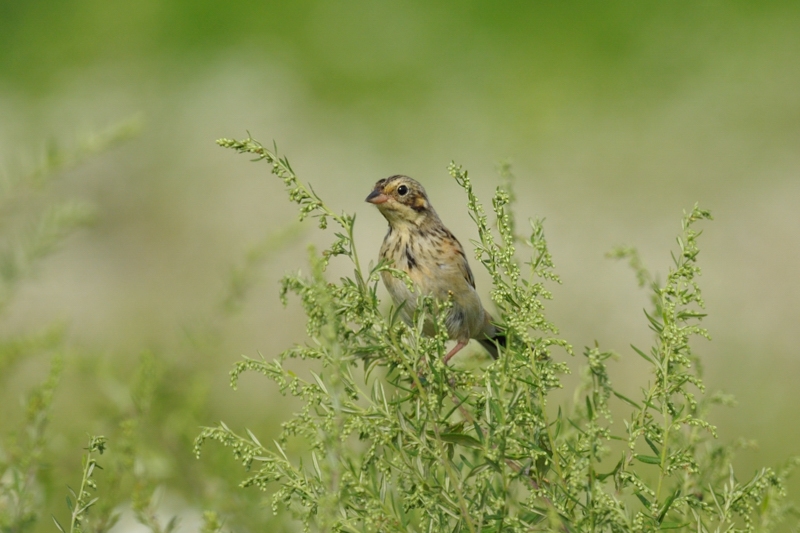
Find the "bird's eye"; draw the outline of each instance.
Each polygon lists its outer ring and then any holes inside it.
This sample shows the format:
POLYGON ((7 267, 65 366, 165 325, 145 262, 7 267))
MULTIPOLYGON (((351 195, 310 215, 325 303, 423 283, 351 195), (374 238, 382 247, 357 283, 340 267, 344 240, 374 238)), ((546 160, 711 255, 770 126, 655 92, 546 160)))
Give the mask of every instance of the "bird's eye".
POLYGON ((408 191, 408 187, 405 185, 400 185, 397 189, 398 194, 402 196, 406 195, 408 191))

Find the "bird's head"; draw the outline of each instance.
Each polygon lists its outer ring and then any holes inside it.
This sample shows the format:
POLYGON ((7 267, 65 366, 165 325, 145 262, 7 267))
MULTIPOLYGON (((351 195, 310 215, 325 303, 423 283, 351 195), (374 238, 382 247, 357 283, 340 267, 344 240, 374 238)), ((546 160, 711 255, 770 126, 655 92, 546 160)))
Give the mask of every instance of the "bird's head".
POLYGON ((378 181, 375 185, 373 191, 367 196, 366 201, 376 205, 392 227, 404 224, 410 224, 419 225, 427 219, 436 215, 421 184, 409 177, 401 175, 396 175, 378 181))

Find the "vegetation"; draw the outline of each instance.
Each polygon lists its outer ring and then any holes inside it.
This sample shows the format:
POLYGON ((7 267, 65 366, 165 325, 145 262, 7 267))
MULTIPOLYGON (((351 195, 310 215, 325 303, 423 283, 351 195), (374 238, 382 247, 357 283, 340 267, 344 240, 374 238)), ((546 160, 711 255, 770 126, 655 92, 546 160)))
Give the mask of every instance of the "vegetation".
POLYGON ((354 215, 338 214, 296 177, 287 159, 249 138, 243 141, 220 139, 219 144, 265 161, 285 184, 291 200, 300 206, 300 218, 315 217, 323 230, 331 220, 339 227, 332 245, 320 254, 311 249, 310 272, 287 275, 282 282, 282 300, 291 292, 299 297, 307 316, 308 342, 286 350, 275 359, 245 357, 231 372, 233 388, 243 372, 259 372, 277 384, 281 392, 299 398, 303 407, 285 422, 278 441, 264 446, 251 431, 239 435, 224 424, 204 429, 196 441, 197 455, 209 438, 230 448, 247 472, 241 485, 271 492, 274 512, 290 508, 308 531, 648 531, 664 529, 702 531, 770 531, 796 515, 785 502, 784 480, 796 462, 777 470, 765 467, 749 478, 736 477, 731 463, 736 446, 717 442, 708 408, 727 399, 721 394, 705 395, 700 362, 690 342, 697 337, 709 338, 700 323, 705 314, 698 280, 698 224, 712 217, 697 206, 684 216, 673 264, 664 283, 658 284, 632 249, 619 249, 611 255, 629 259, 640 283, 652 291, 652 309, 644 313, 655 340, 649 349, 629 348, 652 367, 652 378, 633 399, 614 389, 606 368, 614 353, 596 346, 583 349, 582 381, 570 405, 552 405, 549 393, 561 387, 573 350, 544 315, 544 302, 551 296, 544 283, 557 282, 540 219, 531 221, 530 238, 517 235, 510 178, 492 199, 496 234, 473 191, 467 172, 453 163, 448 171, 466 192, 468 209, 477 226, 476 258, 492 274, 491 296, 509 340, 499 359, 479 369, 459 369, 442 364, 447 340, 440 303, 421 296, 412 326, 399 321, 396 308, 383 313, 376 293, 381 270, 403 277, 386 263, 362 265, 353 240, 354 215), (351 262, 354 274, 333 283, 325 278, 326 266, 336 256, 351 262), (295 358, 316 362, 306 379, 286 364, 295 358), (306 453, 293 458, 284 450, 292 439, 305 443, 306 453), (439 332, 431 338, 420 334, 425 319, 435 320, 439 332), (530 258, 517 258, 520 243, 530 248, 530 258))
MULTIPOLYGON (((515 339, 509 353, 535 346, 536 373, 555 372, 541 402, 521 396, 543 418, 510 422, 539 430, 537 448, 497 471, 458 472, 460 457, 484 465, 530 440, 521 429, 487 418, 486 410, 512 393, 490 379, 514 374, 461 356, 442 369, 429 340, 394 322, 381 285, 375 336, 382 344, 384 323, 394 324, 399 340, 383 353, 365 345, 351 367, 352 353, 337 354, 351 374, 361 411, 372 407, 371 388, 380 383, 388 399, 422 394, 451 408, 466 399, 447 419, 434 403, 421 406, 441 431, 452 463, 425 465, 434 486, 459 483, 475 526, 499 527, 468 498, 509 478, 510 507, 538 506, 550 514, 535 526, 569 525, 584 511, 573 501, 561 515, 543 499, 529 501, 534 476, 550 481, 538 489, 557 506, 583 486, 581 504, 598 516, 604 494, 646 525, 681 487, 659 528, 699 515, 711 529, 747 526, 743 517, 720 524, 694 502, 724 507, 757 474, 757 483, 782 482, 793 464, 762 470, 797 452, 796 329, 800 286, 790 281, 800 259, 798 204, 800 2, 720 2, 692 7, 654 2, 519 2, 505 7, 486 2, 237 2, 77 2, 4 2, 0 10, 0 269, 0 532, 57 533, 53 518, 66 530, 118 532, 137 527, 154 531, 300 531, 317 495, 291 497, 274 516, 270 498, 299 474, 315 479, 314 455, 326 477, 347 470, 302 434, 280 438, 281 423, 304 409, 317 425, 326 414, 253 370, 239 374, 235 393, 226 374, 243 353, 265 366, 288 346, 319 348, 306 334, 300 286, 287 288, 285 311, 273 295, 281 272, 302 269, 298 279, 313 288, 320 278, 337 290, 323 296, 335 310, 343 275, 372 289, 375 249, 358 240, 382 222, 377 214, 359 215, 355 234, 362 273, 354 276, 349 255, 304 255, 303 242, 336 243, 345 251, 353 240, 332 216, 327 231, 316 231, 315 219, 287 224, 295 211, 263 162, 253 166, 214 146, 208 132, 236 132, 244 122, 290 145, 295 169, 325 199, 308 216, 372 209, 347 193, 370 184, 388 168, 422 176, 451 157, 468 166, 495 242, 508 249, 496 226, 486 168, 497 155, 514 157, 520 175, 506 207, 521 280, 515 285, 500 264, 499 304, 488 298, 493 276, 471 257, 486 306, 531 339, 515 339), (689 228, 698 231, 706 308, 686 306, 709 317, 678 324, 708 327, 715 342, 691 335, 689 363, 667 367, 666 383, 694 397, 657 395, 660 332, 651 332, 641 306, 670 333, 659 309, 668 266, 672 224, 695 200, 719 222, 694 221, 689 228), (506 299, 530 276, 528 215, 547 215, 546 234, 557 267, 564 284, 534 276, 558 300, 519 315, 506 299), (218 442, 205 442, 200 461, 192 453, 200 428, 221 420, 247 443, 251 432, 261 444, 248 472, 218 442), (238 487, 263 466, 259 458, 281 456, 272 439, 287 453, 289 474, 262 489, 238 487), (589 492, 588 466, 568 462, 580 431, 612 435, 584 437, 584 446, 600 443, 593 464, 596 491, 589 492), (634 291, 626 267, 601 257, 616 242, 635 243, 643 256, 623 248, 610 254, 632 264, 645 290, 634 291), (129 143, 136 121, 90 136, 92 124, 111 123, 137 113, 148 127, 129 143), (697 463, 700 493, 681 483, 690 458, 697 463), (561 330, 525 328, 536 312, 561 330), (499 429, 505 450, 479 440, 499 429), (625 472, 637 474, 647 490, 619 481, 625 472), (398 378, 397 349, 405 350, 406 377, 398 378), (732 402, 718 388, 736 392, 737 409, 713 406, 732 402), (602 412, 604 384, 639 406, 610 393, 602 412), (89 445, 93 436, 104 436, 103 453, 89 445), (680 380, 699 377, 708 390, 680 380), (595 426, 589 432, 588 395, 595 426)), ((767 497, 746 514, 756 530, 791 531, 797 520, 787 503, 800 504, 800 478, 791 476, 786 499, 774 488, 746 490, 767 497)), ((287 357, 279 371, 315 385, 315 372, 333 395, 336 373, 320 359, 287 357)), ((349 428, 338 430, 344 460, 375 448, 389 460, 410 444, 382 444, 349 428)), ((309 528, 341 520, 329 512, 339 497, 352 522, 355 484, 319 497, 309 528)), ((391 406, 417 427, 434 428, 430 419, 417 420, 414 398, 391 406)), ((387 473, 388 503, 399 501, 401 461, 387 473)), ((465 214, 456 183, 438 183, 451 193, 448 219, 465 214)), ((427 509, 403 510, 419 530, 427 509)), ((451 528, 468 531, 459 502, 451 528)), ((479 237, 465 217, 457 235, 479 237)))
MULTIPOLYGON (((644 314, 655 339, 650 349, 630 348, 652 367, 652 376, 634 399, 613 388, 606 366, 617 354, 593 345, 582 350, 581 381, 570 403, 553 401, 575 352, 543 314, 549 283, 558 283, 540 219, 530 221, 530 236, 519 235, 513 209, 513 177, 506 166, 492 202, 494 225, 473 192, 467 172, 451 163, 449 172, 466 193, 468 209, 477 226, 476 259, 489 271, 493 284, 491 296, 509 340, 499 359, 474 367, 442 364, 447 342, 442 311, 449 304, 421 296, 413 325, 402 323, 397 309, 382 309, 377 294, 380 271, 403 277, 387 263, 362 265, 353 238, 355 216, 337 213, 296 177, 287 159, 249 139, 242 141, 220 140, 220 144, 267 161, 300 208, 300 220, 312 217, 323 231, 330 222, 338 226, 333 243, 321 253, 310 249, 310 272, 285 276, 280 298, 298 295, 307 316, 308 341, 283 352, 277 359, 244 357, 230 373, 234 389, 243 372, 257 372, 273 380, 282 394, 295 397, 302 408, 284 423, 278 440, 265 447, 252 430, 240 435, 224 424, 203 429, 193 447, 205 460, 189 462, 189 435, 207 415, 199 401, 204 388, 185 371, 165 366, 153 352, 143 352, 127 388, 130 406, 110 412, 109 436, 90 437, 77 489, 52 486, 49 427, 57 388, 67 361, 87 364, 72 354, 59 324, 37 333, 1 339, 0 362, 7 369, 27 357, 49 354, 53 363, 47 380, 29 393, 22 429, 3 433, 0 460, 0 531, 18 533, 41 528, 42 508, 54 491, 68 492, 66 518, 52 517, 61 532, 109 531, 127 511, 154 533, 169 533, 181 525, 177 515, 164 517, 159 498, 169 478, 158 467, 158 449, 181 467, 175 475, 194 480, 196 508, 214 509, 202 513, 203 531, 295 528, 284 521, 287 509, 310 531, 647 531, 664 529, 702 531, 769 531, 796 522, 796 510, 785 499, 784 482, 797 461, 744 478, 735 475, 731 464, 738 444, 719 443, 708 417, 710 406, 731 401, 722 394, 705 395, 699 358, 693 350, 692 338, 709 336, 701 326, 703 303, 698 283, 698 224, 711 216, 696 205, 686 216, 666 282, 658 284, 632 248, 620 248, 610 255, 630 261, 640 285, 650 288, 653 307, 644 314), (271 493, 275 519, 260 513, 258 493, 239 489, 223 455, 208 454, 203 444, 212 439, 231 449, 247 472, 238 484, 271 493), (354 274, 331 283, 325 276, 330 261, 350 261, 354 274), (422 324, 431 318, 439 330, 432 338, 421 335, 422 324), (527 260, 517 257, 520 245, 530 250, 527 260), (170 404, 174 415, 153 408, 170 404), (291 361, 307 360, 303 371, 291 361)), ((0 272, 4 307, 10 303, 20 281, 74 229, 92 220, 90 207, 74 202, 45 207, 28 229, 6 238, 0 272)), ((233 273, 219 312, 232 313, 239 309, 260 264, 298 230, 292 226, 264 239, 233 273)), ((21 179, 7 180, 4 199, 8 207, 24 187, 40 187, 68 162, 79 163, 81 150, 68 156, 52 150, 45 165, 21 179)), ((133 131, 125 125, 91 145, 100 150, 133 131)))

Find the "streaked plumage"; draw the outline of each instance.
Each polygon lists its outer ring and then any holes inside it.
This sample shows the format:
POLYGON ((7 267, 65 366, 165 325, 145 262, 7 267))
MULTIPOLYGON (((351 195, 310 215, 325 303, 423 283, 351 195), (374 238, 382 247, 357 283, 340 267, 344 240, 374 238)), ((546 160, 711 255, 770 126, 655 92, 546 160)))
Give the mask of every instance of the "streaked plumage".
MULTIPOLYGON (((453 305, 445 319, 449 337, 457 341, 456 345, 444 358, 445 363, 473 338, 481 342, 493 356, 498 357, 495 341, 504 346, 505 340, 491 321, 492 317, 484 310, 475 288, 475 282, 462 246, 456 238, 443 224, 430 203, 423 187, 416 181, 406 176, 396 175, 378 181, 366 201, 375 204, 390 225, 380 250, 380 257, 389 259, 394 267, 407 273, 421 294, 429 294, 444 302, 452 293, 453 305)), ((404 320, 410 323, 419 293, 411 292, 403 281, 386 272, 382 272, 382 279, 396 306, 405 302, 402 312, 404 320)), ((425 334, 432 335, 432 324, 425 324, 425 334)))

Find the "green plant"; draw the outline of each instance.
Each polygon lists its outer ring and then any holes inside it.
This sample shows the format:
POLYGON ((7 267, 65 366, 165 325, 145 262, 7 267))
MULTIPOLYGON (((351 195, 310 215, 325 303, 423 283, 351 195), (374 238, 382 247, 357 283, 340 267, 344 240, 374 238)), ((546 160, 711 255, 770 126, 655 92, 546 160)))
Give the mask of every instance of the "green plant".
MULTIPOLYGON (((54 528, 42 511, 51 508, 60 518, 53 517, 58 528, 71 531, 107 532, 118 522, 122 506, 129 506, 138 520, 153 532, 170 532, 177 526, 177 517, 162 525, 156 512, 159 501, 154 495, 163 482, 163 468, 151 468, 152 464, 179 462, 165 451, 165 442, 175 438, 176 430, 166 436, 158 433, 167 425, 158 418, 164 416, 165 394, 183 394, 186 404, 171 403, 169 408, 191 412, 201 391, 191 390, 197 380, 182 377, 188 391, 169 386, 165 368, 151 352, 144 352, 131 379, 120 382, 101 357, 78 350, 65 340, 66 325, 58 322, 32 332, 6 333, 0 336, 0 383, 11 383, 17 366, 24 361, 50 357, 50 372, 44 382, 26 393, 24 416, 18 424, 13 409, 3 409, 0 428, 0 532, 19 533, 54 528), (60 455, 52 442, 71 437, 60 428, 52 428, 54 400, 63 377, 71 368, 73 380, 77 374, 90 379, 95 391, 108 387, 123 391, 128 384, 130 403, 121 402, 108 409, 107 397, 102 399, 102 420, 90 419, 88 408, 71 414, 69 425, 75 427, 103 425, 106 437, 92 438, 83 460, 81 484, 74 488, 60 484, 59 473, 78 461, 60 455), (62 516, 63 494, 67 489, 68 516, 62 516), (104 453, 102 475, 98 475, 97 455, 104 453)), ((0 318, 13 304, 17 289, 23 281, 35 277, 38 265, 54 252, 70 234, 94 220, 94 209, 85 203, 50 199, 49 189, 63 173, 135 134, 141 121, 132 118, 103 132, 85 137, 69 148, 50 142, 37 163, 28 170, 0 175, 0 318)), ((184 451, 198 423, 186 420, 191 426, 181 446, 184 451)))
POLYGON ((49 376, 41 385, 29 392, 26 404, 26 413, 24 430, 15 435, 6 436, 4 444, 0 449, 0 470, 2 474, 0 481, 0 532, 21 532, 29 530, 35 523, 38 517, 37 509, 40 498, 40 491, 36 484, 41 473, 46 442, 46 432, 50 418, 54 394, 61 378, 63 367, 63 358, 56 356, 52 361, 49 376))
MULTIPOLYGON (((85 530, 82 525, 91 507, 97 503, 99 497, 92 498, 92 491, 97 491, 97 484, 93 478, 94 470, 100 467, 93 453, 101 455, 105 452, 106 440, 104 436, 92 436, 89 442, 86 453, 83 458, 82 478, 77 492, 70 488, 72 499, 68 496, 66 500, 71 514, 69 528, 69 533, 79 533, 85 530)), ((67 532, 54 516, 53 519, 55 526, 63 533, 67 532)))
MULTIPOLYGON (((197 507, 217 510, 205 513, 205 531, 221 531, 231 525, 239 530, 256 530, 272 524, 256 496, 245 495, 227 482, 232 474, 220 466, 227 458, 223 451, 200 464, 187 452, 201 422, 210 416, 209 380, 202 367, 195 364, 198 354, 216 354, 228 319, 240 311, 249 288, 257 284, 260 267, 302 228, 299 224, 269 235, 248 252, 239 266, 233 269, 226 290, 207 317, 186 325, 171 350, 147 350, 140 353, 107 354, 67 340, 68 325, 60 321, 33 330, 0 333, 0 388, 4 393, 0 415, 0 533, 29 533, 54 530, 48 511, 64 529, 108 533, 126 512, 154 533, 174 531, 180 524, 179 516, 164 515, 163 503, 177 493, 197 507), (21 408, 15 410, 14 383, 17 376, 26 376, 33 371, 45 374, 44 383, 25 391, 21 408), (103 458, 98 458, 99 446, 89 450, 82 465, 73 452, 87 433, 105 435, 103 458), (67 495, 71 505, 63 506, 67 495)), ((52 191, 62 173, 135 132, 138 121, 130 121, 64 148, 51 142, 34 168, 0 176, 0 318, 14 306, 18 285, 35 277, 38 267, 75 230, 94 220, 92 207, 77 201, 64 202, 52 191)))
MULTIPOLYGON (((73 147, 65 148, 51 141, 37 163, 25 171, 0 173, 0 317, 4 318, 21 283, 35 276, 39 264, 57 249, 70 234, 94 221, 94 212, 91 206, 75 200, 53 201, 47 199, 47 186, 61 176, 63 171, 81 163, 90 157, 131 136, 137 128, 138 121, 128 121, 101 133, 87 137, 73 147)), ((49 474, 52 463, 48 458, 49 427, 54 396, 64 370, 65 328, 62 323, 54 323, 32 332, 4 333, 0 338, 0 385, 10 381, 15 365, 26 359, 47 356, 51 358, 49 375, 42 384, 27 393, 26 408, 21 427, 10 430, 6 424, 0 438, 0 532, 22 532, 34 529, 47 494, 49 474)), ((11 409, 3 412, 1 423, 8 417, 11 409)))
POLYGON ((557 281, 540 220, 531 221, 530 238, 517 236, 510 187, 498 187, 492 201, 496 234, 463 169, 451 163, 449 171, 466 193, 468 209, 477 226, 476 257, 492 276, 491 295, 508 338, 499 360, 469 371, 441 364, 447 341, 441 308, 448 305, 422 296, 411 326, 399 320, 396 308, 382 313, 377 296, 378 274, 385 269, 401 276, 386 263, 362 265, 353 240, 354 216, 336 213, 296 177, 287 159, 249 138, 243 141, 220 139, 219 144, 268 162, 300 209, 300 218, 315 217, 323 230, 331 220, 339 227, 332 245, 320 254, 310 251, 310 272, 285 276, 280 297, 297 294, 307 315, 308 343, 287 349, 274 360, 244 357, 230 373, 234 389, 242 372, 260 372, 303 405, 284 425, 279 440, 265 447, 250 430, 241 436, 223 424, 203 429, 195 443, 197 455, 208 438, 227 446, 248 472, 240 485, 272 492, 273 511, 290 510, 302 521, 305 530, 332 531, 649 531, 662 529, 708 531, 769 531, 793 514, 785 502, 783 482, 794 463, 781 470, 764 469, 740 482, 730 466, 735 446, 719 444, 707 419, 708 407, 723 400, 721 395, 705 396, 698 361, 690 339, 708 334, 699 325, 703 303, 696 279, 699 274, 696 224, 711 217, 697 206, 684 216, 678 252, 664 284, 656 283, 632 250, 618 250, 614 255, 631 259, 641 283, 650 284, 654 308, 645 315, 656 338, 650 350, 631 349, 651 365, 653 376, 638 398, 628 398, 613 388, 606 363, 615 355, 596 346, 585 348, 581 382, 572 405, 553 405, 549 394, 560 386, 572 348, 544 316, 544 301, 551 297, 544 283, 557 281), (324 278, 328 262, 341 255, 353 265, 354 275, 333 282, 324 278), (303 378, 285 364, 292 359, 309 360, 313 366, 303 378), (432 318, 439 326, 432 338, 421 335, 423 321, 432 318), (516 250, 521 243, 530 248, 531 258, 520 262, 516 250), (300 442, 306 448, 296 457, 286 452, 288 444, 300 442), (625 427, 612 423, 612 413, 625 427))

